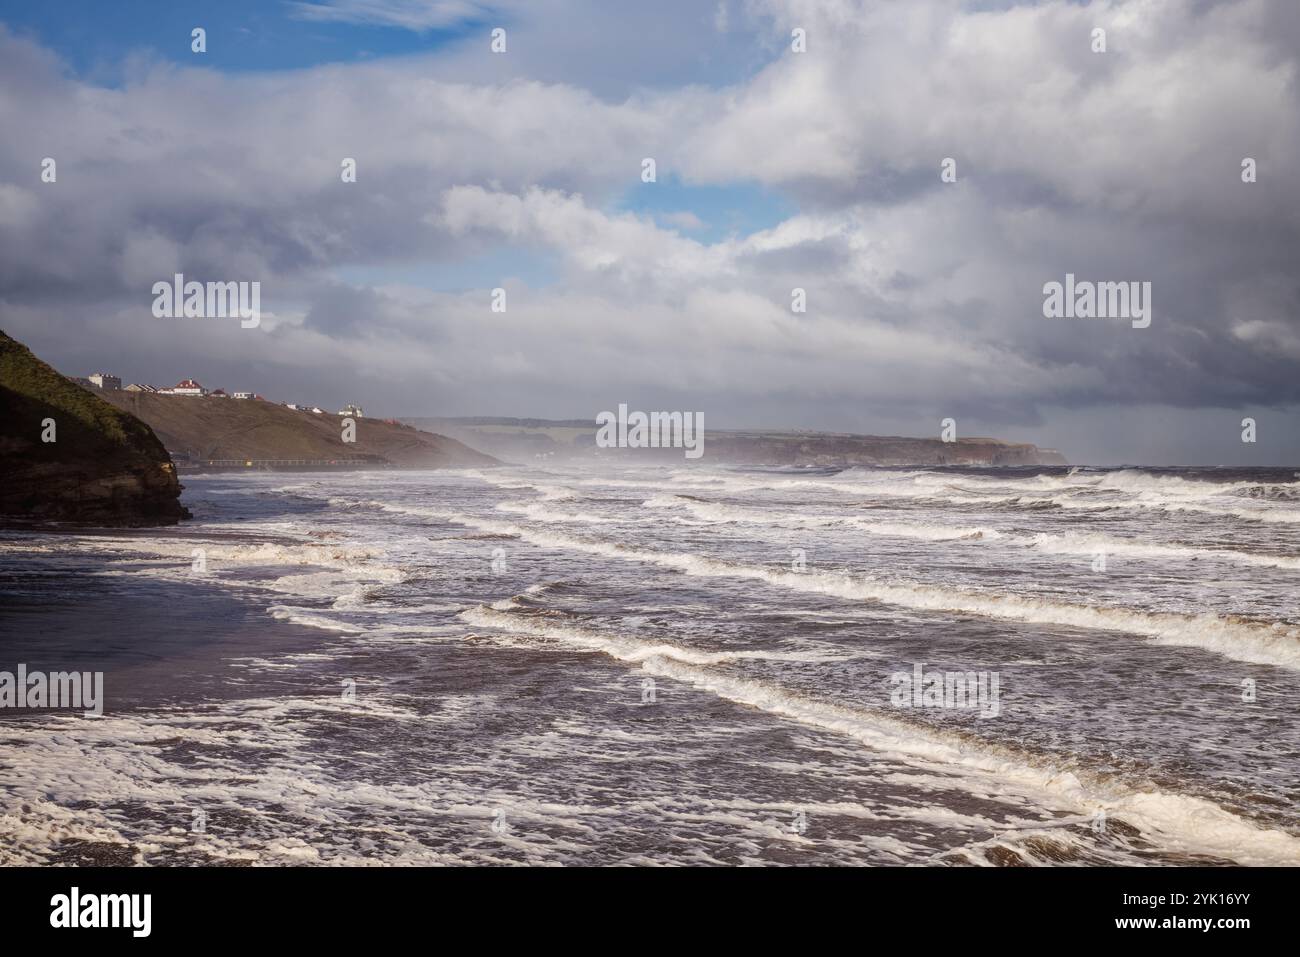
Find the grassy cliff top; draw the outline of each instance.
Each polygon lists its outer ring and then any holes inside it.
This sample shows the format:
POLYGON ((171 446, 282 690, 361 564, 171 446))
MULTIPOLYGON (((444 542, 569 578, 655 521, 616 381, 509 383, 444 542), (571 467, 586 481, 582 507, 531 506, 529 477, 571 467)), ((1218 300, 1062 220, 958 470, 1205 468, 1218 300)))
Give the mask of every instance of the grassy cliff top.
POLYGON ((174 524, 189 515, 179 501, 181 489, 169 454, 149 426, 59 374, 20 343, 0 331, 0 461, 5 481, 0 484, 0 525, 55 522, 89 526, 150 526, 174 524))
POLYGON ((168 461, 165 449, 147 425, 76 384, 36 357, 27 347, 0 331, 0 393, 7 408, 0 435, 21 447, 43 445, 42 453, 51 458, 75 457, 90 454, 130 457, 139 454, 158 461, 168 461), (53 417, 57 430, 57 442, 41 443, 42 420, 53 417))
POLYGON ((497 460, 448 437, 373 418, 354 417, 354 441, 344 441, 342 431, 344 417, 332 413, 316 414, 260 400, 151 394, 117 391, 104 393, 105 400, 147 423, 172 452, 198 460, 277 460, 358 461, 380 466, 433 468, 444 467, 477 467, 497 464, 497 460))

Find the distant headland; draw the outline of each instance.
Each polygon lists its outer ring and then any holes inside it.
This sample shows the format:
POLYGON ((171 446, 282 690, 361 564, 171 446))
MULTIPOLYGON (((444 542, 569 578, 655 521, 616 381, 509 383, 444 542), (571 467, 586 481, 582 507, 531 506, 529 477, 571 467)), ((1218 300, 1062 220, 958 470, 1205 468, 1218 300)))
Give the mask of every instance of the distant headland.
MULTIPOLYGON (((804 430, 708 430, 699 464, 762 466, 848 467, 963 466, 977 467, 1069 465, 1059 450, 993 438, 975 437, 954 439, 901 437, 804 430)), ((459 439, 502 460, 525 463, 541 460, 563 463, 644 461, 651 459, 690 464, 678 448, 601 448, 597 442, 599 426, 596 420, 489 417, 436 418, 411 416, 400 421, 459 439)))

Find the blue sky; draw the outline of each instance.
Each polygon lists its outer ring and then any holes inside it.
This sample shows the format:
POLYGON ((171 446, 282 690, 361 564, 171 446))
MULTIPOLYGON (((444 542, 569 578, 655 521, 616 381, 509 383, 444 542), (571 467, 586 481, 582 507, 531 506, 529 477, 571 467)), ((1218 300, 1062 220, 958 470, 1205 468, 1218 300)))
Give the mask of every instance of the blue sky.
POLYGON ((296 69, 326 63, 427 53, 481 31, 482 24, 474 17, 446 28, 416 31, 390 26, 304 19, 302 5, 272 0, 118 0, 61 0, 55 2, 7 3, 2 19, 16 32, 32 34, 41 44, 57 52, 80 74, 105 84, 119 81, 122 65, 129 57, 143 53, 184 65, 196 66, 196 55, 191 52, 191 32, 196 26, 207 30, 207 51, 200 62, 207 68, 230 72, 296 69))
MULTIPOLYGON (((722 186, 692 186, 682 183, 679 177, 671 174, 651 184, 637 183, 605 208, 612 214, 631 213, 700 243, 711 244, 772 228, 794 214, 794 206, 776 192, 751 182, 722 186), (698 219, 698 225, 682 217, 698 219)), ((455 293, 517 281, 539 290, 561 279, 561 258, 547 250, 507 244, 487 252, 469 253, 439 262, 415 261, 347 266, 335 270, 334 275, 347 283, 378 286, 396 284, 455 293)))
MULTIPOLYGON (((231 74, 282 72, 326 64, 434 56, 483 41, 497 25, 515 34, 517 19, 509 9, 450 4, 445 17, 438 17, 437 4, 375 4, 370 8, 332 7, 328 2, 296 3, 283 0, 229 0, 216 4, 200 1, 123 0, 111 4, 98 0, 69 0, 61 4, 17 4, 4 11, 5 25, 57 53, 84 82, 120 89, 134 60, 164 61, 231 74), (191 52, 191 31, 198 25, 207 30, 207 53, 191 52), (408 16, 407 23, 390 22, 408 16)), ((695 186, 668 172, 655 183, 634 182, 602 207, 611 213, 632 212, 702 243, 713 243, 769 229, 794 213, 794 205, 775 191, 752 182, 695 186)), ((536 287, 548 286, 561 276, 555 256, 535 248, 503 246, 490 251, 436 261, 415 259, 384 264, 345 264, 333 270, 335 278, 358 285, 409 285, 431 290, 460 291, 514 280, 536 287)), ((715 62, 707 72, 720 80, 733 71, 715 62)))
MULTIPOLYGON (((443 16, 436 1, 425 5, 415 0, 384 0, 368 6, 354 0, 224 0, 220 4, 202 0, 119 0, 67 0, 62 3, 13 5, 2 17, 8 27, 58 54, 81 79, 99 87, 120 88, 133 62, 141 58, 235 74, 301 70, 320 65, 449 54, 470 44, 485 43, 493 27, 527 27, 509 8, 450 1, 443 16), (191 51, 191 30, 201 25, 207 32, 207 51, 200 55, 191 51)), ((771 228, 795 213, 794 204, 775 190, 752 182, 690 184, 668 171, 654 184, 632 183, 602 207, 610 213, 633 212, 707 245, 771 228)), ((452 292, 514 278, 542 287, 558 279, 555 257, 528 247, 505 246, 489 252, 450 257, 443 262, 413 261, 382 264, 348 264, 333 271, 346 282, 379 285, 397 283, 452 292)), ((696 77, 722 82, 738 71, 716 61, 696 77)))
POLYGON ((758 184, 741 182, 722 186, 689 185, 678 176, 670 173, 659 177, 655 183, 641 183, 630 188, 612 208, 653 218, 666 228, 677 229, 685 235, 704 243, 714 243, 732 236, 744 236, 775 226, 795 213, 794 204, 774 190, 765 188, 758 184), (692 228, 673 218, 673 214, 687 212, 700 220, 704 228, 692 228))

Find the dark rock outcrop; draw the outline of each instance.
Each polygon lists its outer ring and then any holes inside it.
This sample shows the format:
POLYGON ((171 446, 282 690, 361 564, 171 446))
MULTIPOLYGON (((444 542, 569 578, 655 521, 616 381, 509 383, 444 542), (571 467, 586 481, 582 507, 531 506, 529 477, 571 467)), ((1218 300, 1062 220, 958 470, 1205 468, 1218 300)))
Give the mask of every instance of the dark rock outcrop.
POLYGON ((32 354, 27 348, 0 331, 0 523, 8 525, 52 521, 98 526, 150 526, 174 524, 190 515, 179 503, 181 488, 172 461, 161 442, 147 425, 69 380, 32 354))

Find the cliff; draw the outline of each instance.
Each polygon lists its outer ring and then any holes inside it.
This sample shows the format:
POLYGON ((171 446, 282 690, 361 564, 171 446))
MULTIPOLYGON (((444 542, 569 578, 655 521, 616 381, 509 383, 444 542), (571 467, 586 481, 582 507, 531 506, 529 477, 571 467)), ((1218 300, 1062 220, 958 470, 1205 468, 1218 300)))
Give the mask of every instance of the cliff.
POLYGON ((78 386, 36 357, 24 346, 0 331, 0 524, 52 521, 101 526, 145 526, 173 524, 190 515, 179 503, 181 488, 167 450, 146 424, 78 386))
POLYGON ((332 413, 317 414, 261 400, 151 394, 109 390, 101 394, 106 401, 146 422, 175 456, 179 467, 203 467, 215 460, 261 463, 291 461, 360 467, 447 468, 490 466, 500 464, 497 460, 446 436, 425 432, 412 427, 369 417, 355 418, 355 442, 344 442, 343 417, 332 413))

